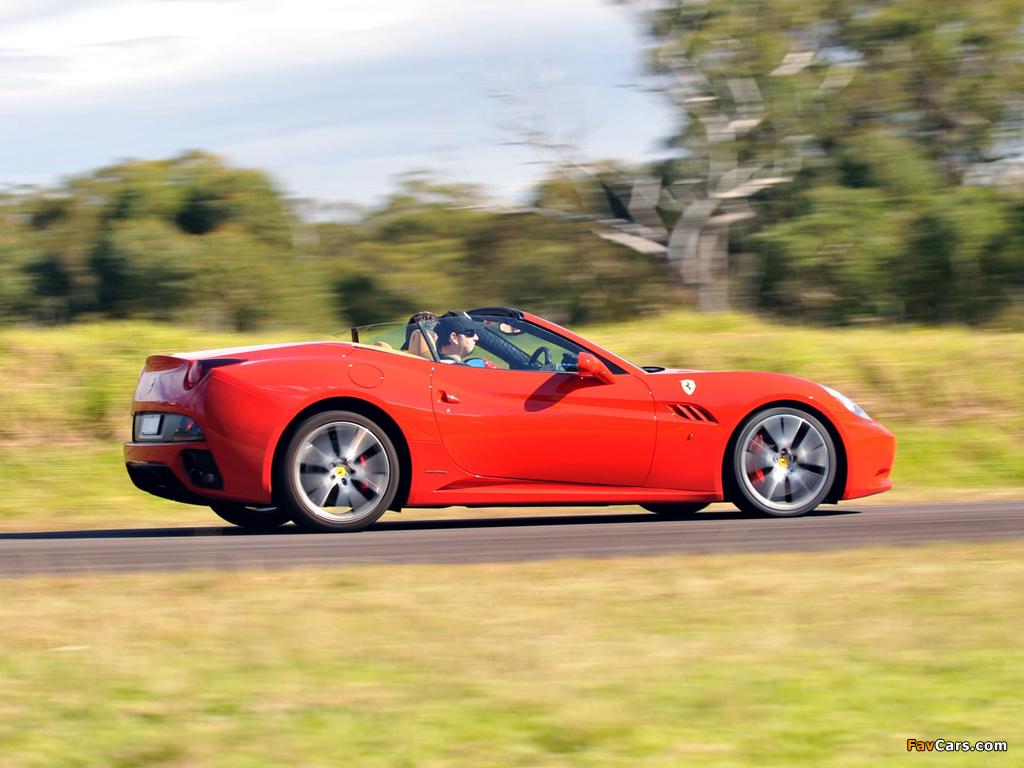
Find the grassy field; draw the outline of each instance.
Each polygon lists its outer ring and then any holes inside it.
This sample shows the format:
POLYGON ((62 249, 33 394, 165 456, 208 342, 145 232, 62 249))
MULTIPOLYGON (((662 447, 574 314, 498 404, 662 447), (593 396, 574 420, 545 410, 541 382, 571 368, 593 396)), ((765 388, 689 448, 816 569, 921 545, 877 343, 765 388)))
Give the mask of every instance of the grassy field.
POLYGON ((4 768, 200 766, 394 768, 753 766, 1019 765, 1024 714, 1024 543, 775 555, 697 556, 484 566, 347 568, 269 572, 0 580, 0 765, 4 768), (923 756, 905 749, 908 738, 1009 742, 1006 754, 923 756))
MULTIPOLYGON (((690 556, 502 565, 379 567, 0 580, 0 768, 323 768, 392 768, 772 766, 1018 765, 1024 716, 1024 542, 802 554, 690 556), (924 755, 907 751, 907 740, 1008 741, 1008 753, 924 755)), ((1024 497, 1024 334, 949 331, 917 332, 911 329, 812 331, 764 325, 745 317, 677 315, 585 332, 639 363, 786 371, 834 385, 857 400, 898 434, 897 489, 877 501, 1024 497)), ((135 490, 124 473, 120 444, 128 436, 130 399, 142 360, 150 353, 311 336, 285 333, 240 337, 137 324, 100 324, 56 330, 0 329, 0 531, 218 523, 207 509, 161 501, 135 490)))
MULTIPOLYGON (((898 435, 899 446, 892 491, 868 503, 987 498, 1024 498, 1024 333, 963 330, 873 329, 813 330, 767 325, 747 316, 679 313, 621 325, 583 329, 586 334, 635 361, 708 369, 758 369, 792 373, 830 385, 851 396, 898 435)), ((135 490, 124 473, 120 444, 129 437, 131 395, 146 354, 237 344, 310 338, 316 334, 280 332, 243 336, 134 323, 113 323, 54 329, 0 329, 0 484, 0 531, 165 523, 199 524, 215 522, 208 510, 159 500, 135 490)))

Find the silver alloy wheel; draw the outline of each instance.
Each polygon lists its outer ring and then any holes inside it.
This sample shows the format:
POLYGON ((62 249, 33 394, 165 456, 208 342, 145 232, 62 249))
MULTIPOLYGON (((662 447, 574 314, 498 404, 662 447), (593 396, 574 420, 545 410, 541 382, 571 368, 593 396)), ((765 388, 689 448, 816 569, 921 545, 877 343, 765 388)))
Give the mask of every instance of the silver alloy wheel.
POLYGON ((825 497, 830 489, 836 473, 835 449, 829 433, 816 418, 801 410, 782 407, 758 413, 747 422, 736 445, 735 468, 739 491, 748 503, 742 506, 777 516, 795 516, 814 509, 825 497))
POLYGON ((372 515, 371 522, 383 511, 382 502, 391 488, 392 463, 382 441, 367 425, 353 420, 330 420, 301 435, 298 443, 289 454, 290 485, 296 492, 296 500, 306 512, 327 523, 340 524, 356 524, 372 515))

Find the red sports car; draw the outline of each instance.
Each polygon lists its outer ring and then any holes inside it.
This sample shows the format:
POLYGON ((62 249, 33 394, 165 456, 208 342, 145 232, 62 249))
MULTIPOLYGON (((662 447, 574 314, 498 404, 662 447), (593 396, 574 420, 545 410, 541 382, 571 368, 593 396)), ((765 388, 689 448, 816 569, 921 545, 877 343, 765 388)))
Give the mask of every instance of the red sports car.
POLYGON ((142 371, 133 401, 133 440, 125 445, 126 468, 137 487, 161 497, 210 507, 226 521, 247 527, 272 527, 291 520, 310 530, 333 532, 363 530, 387 511, 420 507, 636 504, 664 516, 688 516, 712 502, 727 500, 746 511, 778 516, 799 516, 819 506, 889 490, 896 445, 894 435, 842 394, 810 381, 777 373, 700 371, 638 366, 547 320, 510 308, 489 307, 410 324, 396 323, 354 329, 347 338, 150 356, 142 371))

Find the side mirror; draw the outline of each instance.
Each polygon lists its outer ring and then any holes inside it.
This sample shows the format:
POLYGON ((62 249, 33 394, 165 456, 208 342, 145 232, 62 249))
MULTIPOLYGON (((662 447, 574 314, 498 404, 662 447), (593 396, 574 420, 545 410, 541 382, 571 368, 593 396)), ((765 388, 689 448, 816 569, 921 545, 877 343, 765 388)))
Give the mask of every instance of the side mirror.
POLYGON ((581 352, 578 357, 578 375, 582 378, 594 378, 603 383, 608 384, 614 383, 615 377, 605 363, 595 356, 589 353, 581 352))

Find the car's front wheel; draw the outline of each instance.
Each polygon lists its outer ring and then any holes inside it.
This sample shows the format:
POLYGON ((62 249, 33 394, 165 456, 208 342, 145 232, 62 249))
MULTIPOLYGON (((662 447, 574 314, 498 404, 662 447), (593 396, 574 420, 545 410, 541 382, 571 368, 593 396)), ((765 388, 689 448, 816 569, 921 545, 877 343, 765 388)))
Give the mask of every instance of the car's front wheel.
POLYGON ((775 516, 789 517, 802 515, 816 508, 827 496, 835 480, 837 469, 837 452, 829 431, 815 416, 797 407, 783 406, 760 411, 750 416, 739 429, 732 457, 732 467, 734 484, 732 501, 744 511, 775 516))
POLYGON ((293 519, 299 525, 310 530, 326 532, 344 532, 362 530, 379 518, 394 500, 399 480, 399 461, 393 444, 387 433, 372 420, 360 414, 344 411, 330 411, 311 416, 299 425, 289 443, 285 455, 282 469, 284 497, 293 519))
POLYGON ((210 505, 212 510, 224 520, 234 525, 247 528, 265 529, 278 527, 290 521, 292 516, 289 511, 273 506, 257 507, 227 502, 217 502, 210 505))

